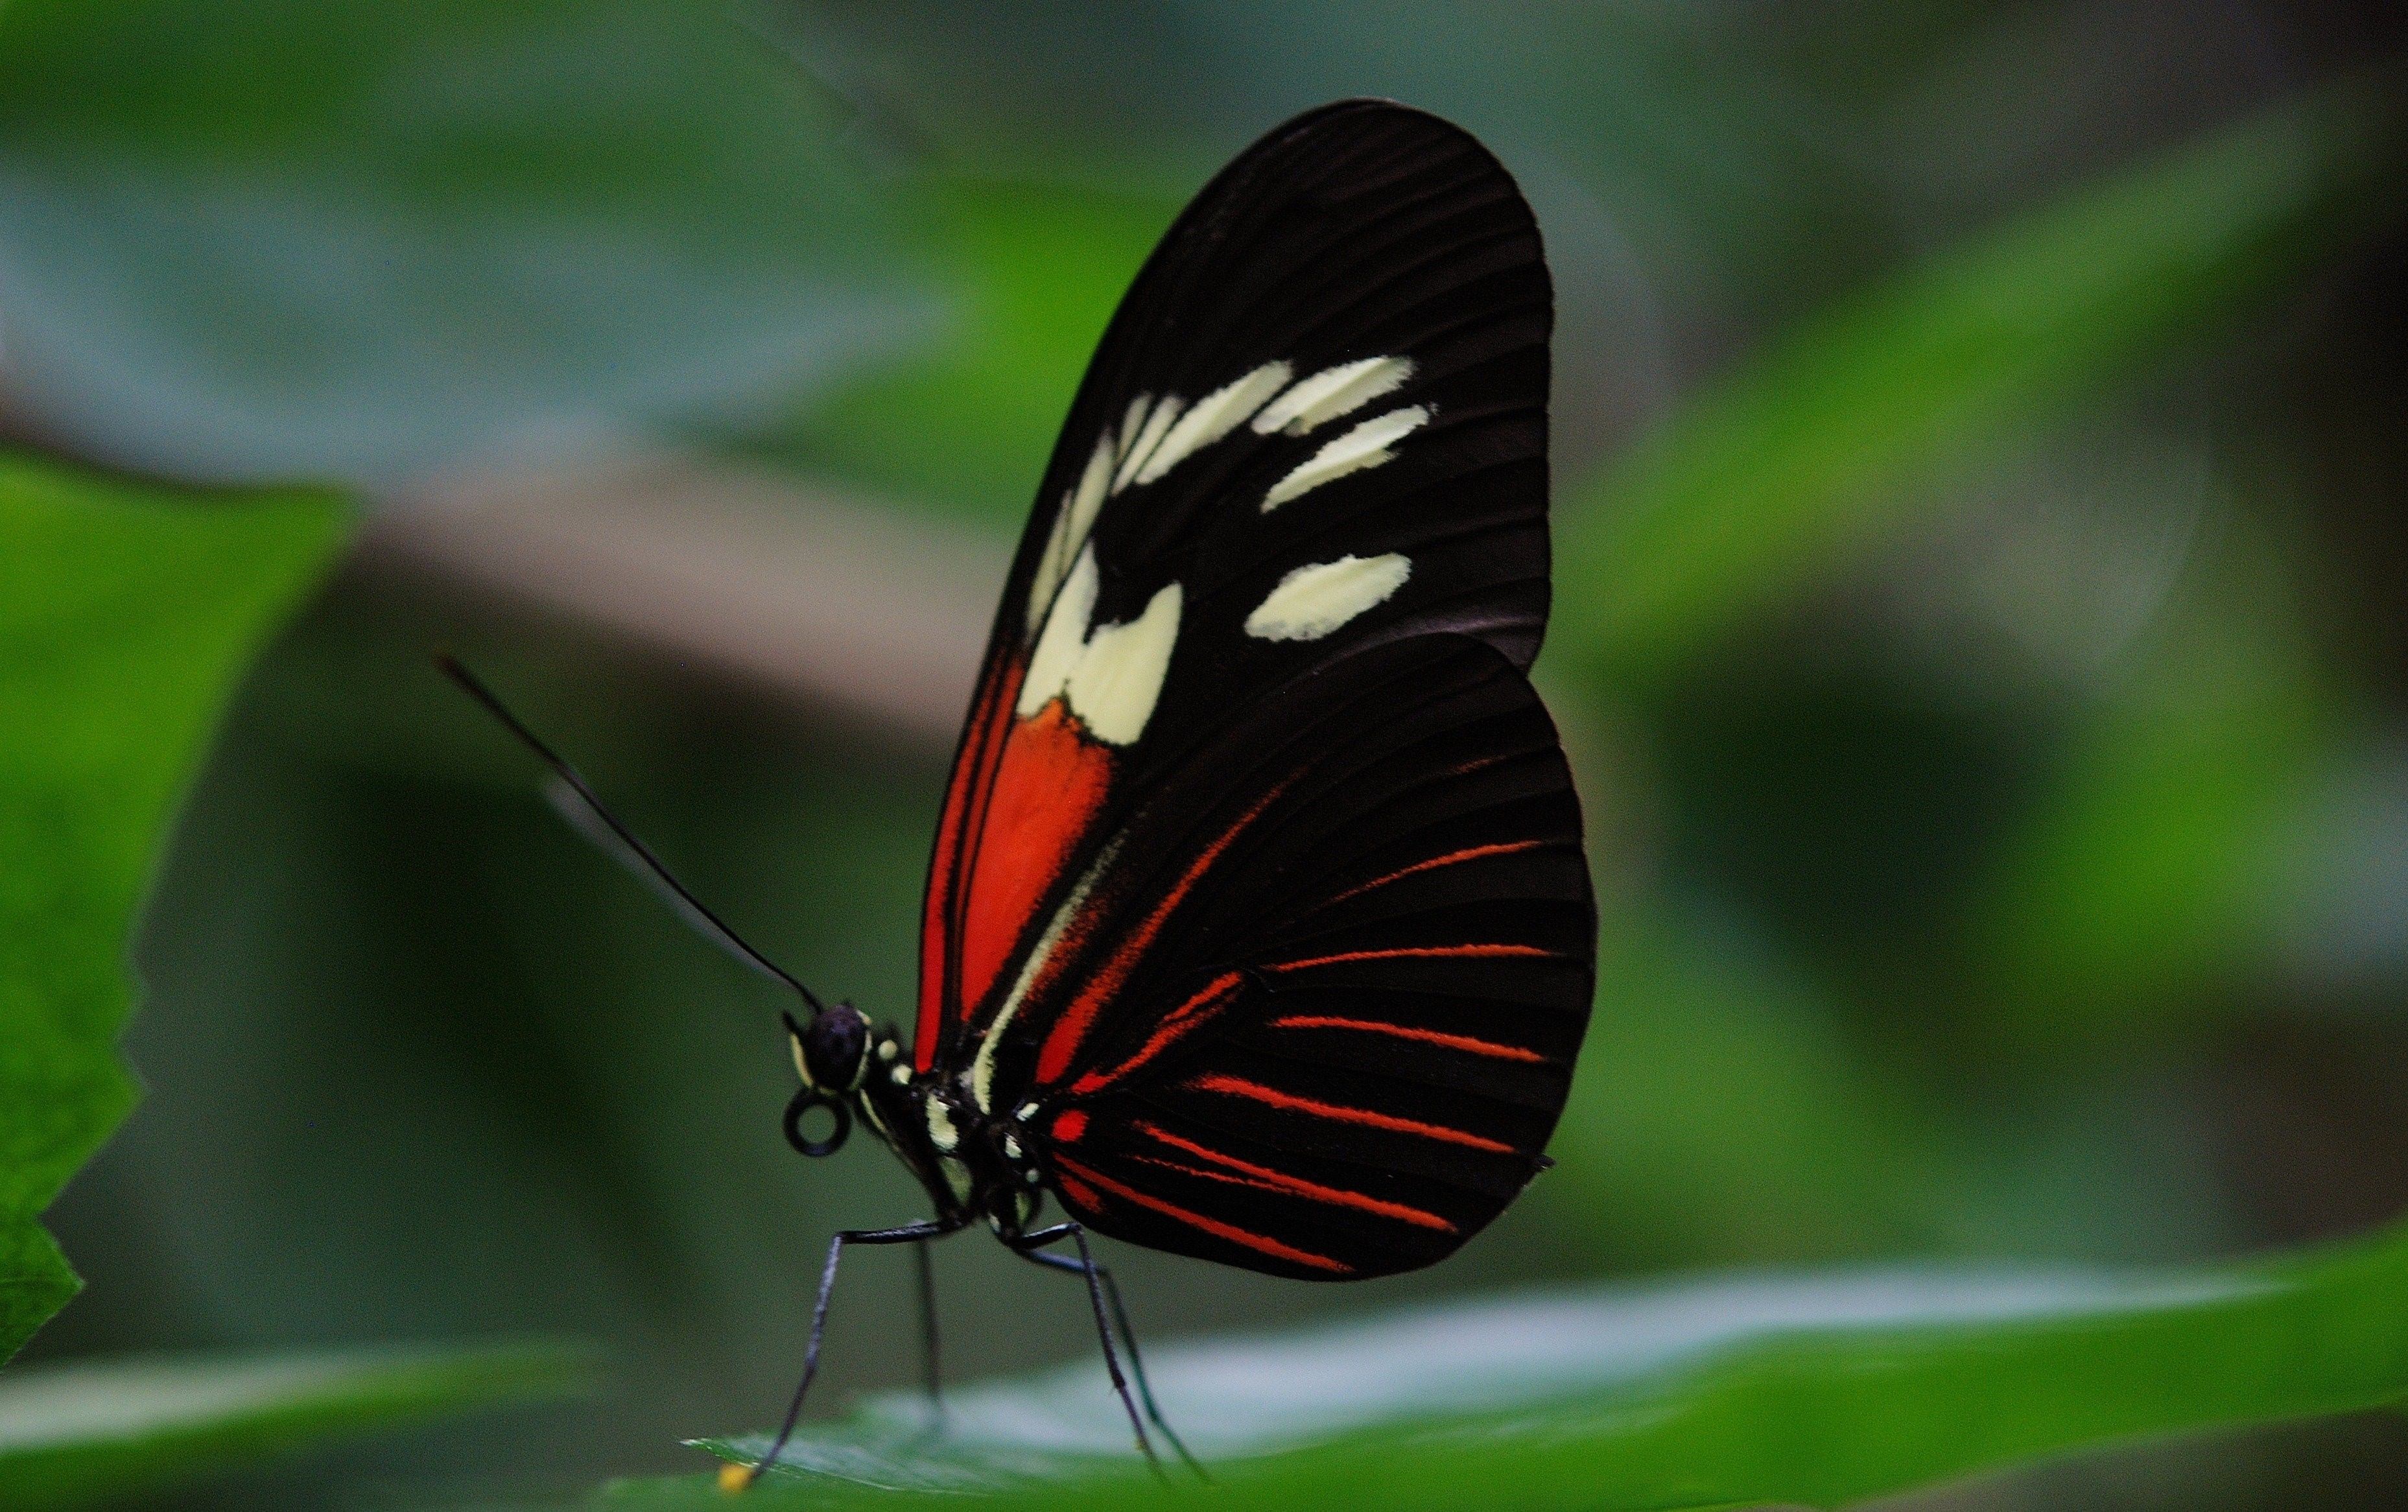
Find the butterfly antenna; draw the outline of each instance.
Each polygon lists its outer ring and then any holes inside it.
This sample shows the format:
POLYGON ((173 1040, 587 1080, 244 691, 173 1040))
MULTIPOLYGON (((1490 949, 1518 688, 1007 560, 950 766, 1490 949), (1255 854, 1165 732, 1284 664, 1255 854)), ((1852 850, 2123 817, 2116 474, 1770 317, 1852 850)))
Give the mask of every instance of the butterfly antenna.
POLYGON ((663 861, 606 807, 580 773, 523 722, 481 680, 448 653, 437 653, 433 659, 437 669, 490 713, 545 765, 551 774, 544 796, 570 825, 644 883, 691 927, 733 958, 798 994, 816 1015, 824 1007, 809 987, 748 943, 675 877, 663 861))

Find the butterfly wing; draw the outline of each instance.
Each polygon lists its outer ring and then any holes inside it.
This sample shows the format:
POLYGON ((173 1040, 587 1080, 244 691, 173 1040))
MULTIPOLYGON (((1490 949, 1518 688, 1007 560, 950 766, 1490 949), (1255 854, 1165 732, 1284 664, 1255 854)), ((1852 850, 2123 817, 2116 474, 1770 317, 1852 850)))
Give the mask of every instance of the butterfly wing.
POLYGON ((1536 655, 1547 611, 1545 407, 1552 297, 1535 223, 1509 176, 1472 137, 1436 118, 1380 101, 1327 106, 1276 129, 1220 173, 1176 222, 1124 298, 1075 400, 1009 580, 940 814, 924 908, 916 1066, 965 1071, 1010 1004, 1027 999, 1049 929, 1074 927, 1068 902, 1140 805, 1254 700, 1382 641, 1444 634, 1484 642, 1515 674, 1536 655))
POLYGON ((1411 1269, 1440 1259, 1496 1216, 1529 1181, 1563 1103, 1593 991, 1595 925, 1577 804, 1553 727, 1521 671, 1491 645, 1444 634, 1379 642, 1268 692, 1159 785, 1082 875, 1018 998, 995 1023, 968 1068, 974 1095, 1017 1116, 1069 1211, 1104 1233, 1259 1270, 1331 1280, 1411 1269))

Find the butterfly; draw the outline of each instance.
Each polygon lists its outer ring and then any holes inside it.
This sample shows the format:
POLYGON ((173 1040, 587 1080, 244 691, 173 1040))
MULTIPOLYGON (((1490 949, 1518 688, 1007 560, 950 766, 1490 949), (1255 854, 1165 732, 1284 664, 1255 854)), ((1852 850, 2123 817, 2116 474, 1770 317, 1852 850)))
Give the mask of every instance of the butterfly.
POLYGON ((1426 112, 1360 99, 1319 108, 1271 131, 1219 173, 1175 221, 1126 292, 1077 394, 1010 569, 943 798, 926 886, 911 1036, 818 997, 747 944, 678 883, 573 772, 456 663, 446 668, 551 764, 561 806, 723 945, 795 991, 807 1016, 784 1019, 799 1085, 784 1117, 795 1148, 824 1157, 865 1124, 925 1188, 930 1217, 894 1228, 837 1234, 826 1256, 803 1377, 775 1444, 741 1480, 777 1461, 810 1389, 838 1258, 852 1245, 914 1244, 928 1296, 927 1242, 981 1225, 1016 1253, 1084 1277, 1112 1385, 1150 1462, 1149 1423, 1189 1460, 1153 1399, 1116 1286, 1094 1259, 1089 1233, 1281 1276, 1341 1282, 1429 1266, 1483 1229, 1541 1171, 1590 1012, 1597 929, 1578 801, 1554 725, 1527 679, 1550 607, 1547 441, 1552 288, 1535 220, 1506 169, 1469 134, 1426 112))

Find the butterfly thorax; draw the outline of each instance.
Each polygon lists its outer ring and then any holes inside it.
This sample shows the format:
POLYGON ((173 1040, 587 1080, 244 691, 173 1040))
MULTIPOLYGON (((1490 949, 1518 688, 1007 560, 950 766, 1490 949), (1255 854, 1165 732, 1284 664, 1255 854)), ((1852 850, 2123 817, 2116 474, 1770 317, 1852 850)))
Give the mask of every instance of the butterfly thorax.
POLYGON ((1032 1143, 1014 1118, 990 1116, 947 1077, 919 1074, 893 1031, 882 1025, 874 1033, 865 1072, 852 1097, 856 1113, 924 1188, 940 1221, 962 1223, 984 1221, 999 1234, 1014 1237, 1033 1222, 1041 1202, 1042 1170, 1031 1157, 1032 1143))

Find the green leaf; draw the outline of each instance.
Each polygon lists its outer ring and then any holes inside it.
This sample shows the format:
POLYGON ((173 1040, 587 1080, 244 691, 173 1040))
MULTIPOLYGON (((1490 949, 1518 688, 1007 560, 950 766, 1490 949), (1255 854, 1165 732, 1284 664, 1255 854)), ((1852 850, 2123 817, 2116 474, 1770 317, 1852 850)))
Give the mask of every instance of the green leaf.
POLYGON ((901 500, 939 506, 1003 532, 1018 530, 1089 358, 1123 292, 1179 207, 1179 198, 1011 179, 945 176, 917 181, 911 194, 919 251, 944 277, 955 320, 941 341, 836 389, 758 445, 795 464, 841 475, 901 500))
POLYGON ((75 1280, 36 1217, 132 1106, 136 1090, 113 1047, 129 1004, 126 956, 135 913, 179 793, 249 655, 316 580, 344 533, 344 512, 324 495, 181 498, 0 455, 0 1359, 5 1359, 74 1291, 75 1280))
POLYGON ((147 1359, 20 1368, 0 1378, 0 1512, 78 1505, 204 1473, 223 1462, 472 1405, 560 1393, 580 1384, 585 1373, 581 1354, 558 1347, 531 1346, 446 1350, 387 1350, 196 1359, 147 1359))
POLYGON ((2043 800, 2008 839, 1970 920, 1969 937, 1999 999, 1995 1013, 2034 1051, 2058 1057, 2108 1047, 2128 1056, 2202 1013, 2230 1011, 2229 996, 2215 986, 2260 972, 2299 914, 2300 841, 2358 738, 2359 724, 2335 677, 2319 665, 2303 584, 2295 582, 2279 543, 2259 531, 2237 528, 2193 569, 2194 582, 2162 617, 2147 654, 2100 700, 2060 757, 2043 800))
MULTIPOLYGON (((1151 1362, 1164 1407, 1220 1482, 1213 1505, 1236 1508, 1656 1508, 1787 1502, 1828 1506, 2121 1438, 2368 1408, 2408 1392, 2408 1229, 2344 1247, 2186 1270, 2117 1273, 2075 1267, 1898 1268, 1575 1290, 1442 1305, 1280 1336, 1157 1350, 1151 1362)), ((1083 1509, 1159 1505, 1160 1490, 1135 1465, 1100 1371, 1085 1368, 955 1394, 941 1435, 908 1398, 876 1400, 846 1421, 806 1430, 764 1490, 766 1505, 849 1506, 904 1490, 990 1491, 996 1505, 1083 1509)), ((612 1506, 703 1505, 710 1483, 696 1479, 619 1487, 612 1506)), ((701 1446, 739 1463, 767 1446, 755 1435, 701 1446)))
POLYGON ((1914 484, 2088 395, 2304 266, 2369 176, 2381 119, 2358 94, 2342 93, 2284 105, 2019 219, 1812 322, 1697 403, 1567 503, 1558 540, 1555 654, 1594 674, 1637 680, 1794 588, 1845 551, 1898 523, 1914 484))
POLYGON ((1560 1163, 1527 1194, 1560 1229, 1581 1233, 1619 1270, 1724 1261, 1819 1262, 1927 1250, 1951 1237, 1942 1218, 1963 1176, 1949 1124, 1905 1079, 1850 1051, 1830 1001, 1772 952, 1727 932, 1709 932, 1670 910, 1624 905, 1605 911, 1597 1001, 1569 1102, 1549 1149, 1560 1163))
POLYGON ((885 233, 880 194, 843 137, 849 113, 724 7, 663 0, 409 0, 363 7, 299 0, 22 0, 0 13, 0 300, 6 300, 12 398, 89 450, 189 477, 335 476, 381 481, 493 450, 591 445, 595 436, 784 401, 859 359, 924 335, 932 310, 885 233))

